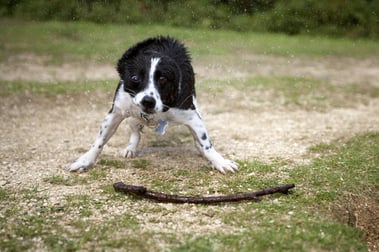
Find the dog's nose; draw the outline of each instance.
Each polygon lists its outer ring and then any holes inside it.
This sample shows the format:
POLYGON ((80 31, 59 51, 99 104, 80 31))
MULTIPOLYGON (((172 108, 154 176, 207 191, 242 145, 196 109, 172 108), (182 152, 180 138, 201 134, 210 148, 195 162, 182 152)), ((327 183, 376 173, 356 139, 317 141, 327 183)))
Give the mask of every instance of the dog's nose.
POLYGON ((143 97, 143 98, 141 102, 141 105, 148 111, 150 111, 154 108, 156 104, 156 100, 151 96, 147 96, 143 97))

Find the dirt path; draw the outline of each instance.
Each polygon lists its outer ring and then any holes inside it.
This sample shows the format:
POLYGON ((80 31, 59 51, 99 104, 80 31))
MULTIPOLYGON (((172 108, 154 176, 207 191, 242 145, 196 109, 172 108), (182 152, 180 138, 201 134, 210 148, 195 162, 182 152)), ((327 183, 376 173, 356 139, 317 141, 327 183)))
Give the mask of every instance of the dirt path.
MULTIPOLYGON (((249 159, 269 160, 276 157, 298 161, 302 161, 307 148, 311 145, 353 135, 359 132, 379 130, 379 99, 372 99, 366 104, 359 104, 350 108, 333 108, 325 112, 298 110, 286 110, 282 108, 265 104, 255 104, 255 110, 238 109, 245 101, 254 102, 257 94, 247 95, 237 91, 229 96, 241 105, 231 108, 228 100, 221 94, 199 94, 200 106, 216 147, 228 156, 242 160, 249 159), (215 99, 218 103, 206 104, 208 99, 215 99)), ((26 180, 25 176, 34 176, 33 173, 48 172, 52 170, 40 170, 39 166, 62 167, 78 156, 76 148, 87 148, 97 132, 99 123, 108 109, 108 105, 112 98, 111 94, 97 94, 93 97, 72 97, 60 96, 57 100, 9 97, 2 99, 0 110, 1 130, 0 136, 2 144, 0 150, 1 166, 14 169, 1 175, 0 185, 19 183, 26 180)), ((244 77, 248 75, 271 75, 302 76, 325 79, 337 84, 349 82, 358 82, 363 84, 379 85, 379 59, 323 58, 314 63, 307 58, 287 59, 278 57, 255 55, 243 55, 239 67, 227 67, 229 63, 206 64, 200 61, 194 64, 198 79, 218 79, 244 77)), ((31 55, 20 55, 0 65, 1 80, 34 80, 39 81, 101 79, 117 78, 113 67, 108 65, 84 64, 65 64, 61 66, 44 66, 44 60, 31 55)), ((127 140, 128 130, 125 125, 111 142, 105 153, 116 154, 127 140)), ((191 140, 183 140, 189 144, 191 140)))
MULTIPOLYGON (((249 110, 249 103, 254 102, 257 94, 248 95, 238 91, 229 95, 233 100, 238 101, 240 110, 231 109, 228 101, 223 94, 199 94, 200 107, 216 147, 231 158, 246 160, 256 159, 265 161, 278 157, 298 162, 307 161, 304 155, 308 147, 318 143, 351 136, 360 132, 379 130, 379 99, 372 99, 366 104, 358 104, 354 107, 330 109, 326 112, 300 110, 289 110, 265 104, 255 104, 256 110, 249 110), (207 105, 208 98, 218 102, 207 105)), ((33 178, 38 173, 42 178, 45 173, 56 172, 56 166, 60 167, 59 171, 64 172, 63 166, 78 156, 77 148, 87 148, 97 132, 98 126, 107 110, 113 96, 109 94, 97 94, 93 97, 67 97, 63 95, 56 100, 27 97, 9 97, 2 99, 0 104, 1 136, 0 156, 2 165, 7 172, 1 174, 0 185, 36 182, 33 178)), ((306 58, 288 59, 270 56, 244 55, 239 66, 233 67, 227 63, 212 63, 204 65, 200 62, 193 63, 199 80, 245 77, 249 75, 270 75, 303 76, 330 80, 333 83, 340 84, 348 82, 358 82, 362 85, 379 85, 379 59, 323 58, 313 62, 306 58)), ((1 80, 30 80, 41 81, 99 79, 117 79, 113 66, 90 63, 65 64, 61 66, 47 66, 43 64, 44 60, 30 55, 19 55, 0 65, 1 80)), ((128 135, 128 128, 124 124, 104 152, 113 156, 124 146, 128 135)), ((181 156, 182 148, 191 148, 191 140, 188 136, 183 140, 187 145, 174 148, 181 156)), ((155 141, 162 138, 148 132, 155 141)), ((179 128, 172 131, 185 133, 186 129, 179 128)), ((145 138, 143 143, 147 148, 150 141, 145 138)))

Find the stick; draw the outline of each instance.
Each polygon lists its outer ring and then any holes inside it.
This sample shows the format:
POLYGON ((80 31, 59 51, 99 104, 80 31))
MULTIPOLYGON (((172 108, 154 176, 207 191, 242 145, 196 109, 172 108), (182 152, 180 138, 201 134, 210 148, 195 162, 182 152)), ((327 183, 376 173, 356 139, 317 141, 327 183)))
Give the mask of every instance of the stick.
POLYGON ((218 196, 200 197, 184 196, 168 194, 150 191, 143 187, 144 186, 127 185, 121 182, 113 183, 114 190, 118 192, 122 192, 126 194, 131 194, 139 196, 156 201, 160 202, 169 203, 177 203, 181 204, 185 203, 200 204, 212 204, 224 202, 233 202, 246 200, 259 201, 261 196, 277 193, 288 194, 290 189, 294 188, 296 186, 293 184, 289 184, 281 186, 273 187, 268 188, 254 192, 248 193, 244 193, 218 196))

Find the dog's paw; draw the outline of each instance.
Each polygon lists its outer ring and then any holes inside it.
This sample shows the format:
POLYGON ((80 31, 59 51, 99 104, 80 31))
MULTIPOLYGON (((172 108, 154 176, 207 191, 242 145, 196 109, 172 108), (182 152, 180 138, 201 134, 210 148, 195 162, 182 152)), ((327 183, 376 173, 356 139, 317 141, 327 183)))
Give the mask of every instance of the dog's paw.
POLYGON ((233 174, 237 169, 238 171, 238 164, 235 162, 234 161, 222 158, 222 161, 221 159, 213 162, 212 164, 214 168, 215 168, 222 173, 225 174, 228 172, 232 172, 233 174))
POLYGON ((129 146, 127 147, 122 151, 120 152, 120 156, 124 158, 132 158, 136 157, 136 149, 129 146))
POLYGON ((84 172, 86 171, 94 165, 94 161, 89 160, 89 159, 84 156, 83 156, 71 164, 69 165, 67 169, 71 172, 77 172, 75 171, 84 172))

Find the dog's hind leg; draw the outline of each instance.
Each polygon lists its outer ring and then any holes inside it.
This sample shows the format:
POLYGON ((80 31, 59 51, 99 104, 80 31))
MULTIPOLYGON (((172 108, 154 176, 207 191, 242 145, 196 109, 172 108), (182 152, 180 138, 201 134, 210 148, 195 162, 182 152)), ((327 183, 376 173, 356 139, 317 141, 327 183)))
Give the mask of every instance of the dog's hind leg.
POLYGON ((128 146, 122 151, 121 151, 120 155, 125 158, 132 158, 136 156, 136 150, 138 145, 140 141, 141 136, 141 132, 144 126, 141 124, 139 120, 131 117, 130 119, 129 117, 129 125, 131 130, 131 134, 128 146))
POLYGON ((125 117, 119 108, 113 106, 110 112, 106 116, 103 121, 99 132, 97 137, 95 141, 89 150, 78 159, 69 166, 68 169, 70 171, 85 171, 92 166, 93 166, 98 156, 102 152, 103 147, 116 131, 119 125, 125 117))

